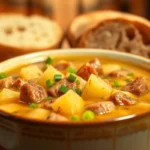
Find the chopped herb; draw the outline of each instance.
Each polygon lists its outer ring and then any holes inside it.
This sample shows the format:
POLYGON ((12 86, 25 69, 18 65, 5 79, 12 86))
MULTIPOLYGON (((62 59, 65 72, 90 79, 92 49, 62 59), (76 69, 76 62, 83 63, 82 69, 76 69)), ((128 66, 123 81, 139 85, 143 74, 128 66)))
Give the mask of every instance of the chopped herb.
POLYGON ((61 86, 59 89, 60 92, 65 93, 69 90, 68 89, 66 86, 62 85, 61 86))
POLYGON ((49 88, 53 86, 54 85, 54 81, 50 80, 47 80, 46 83, 47 87, 49 87, 49 88))
POLYGON ((75 81, 77 77, 71 74, 70 74, 68 78, 69 81, 74 82, 75 81))
POLYGON ((44 66, 42 69, 43 71, 47 70, 48 66, 44 66))
POLYGON ((49 101, 53 99, 54 98, 50 96, 45 99, 48 101, 49 101))
POLYGON ((79 85, 80 84, 80 80, 76 80, 76 84, 79 85))
POLYGON ((128 70, 124 67, 122 67, 121 70, 128 70))
POLYGON ((81 95, 81 89, 77 88, 79 89, 76 89, 76 93, 79 95, 81 95))
POLYGON ((128 76, 134 76, 134 74, 135 73, 132 72, 128 73, 128 76))
POLYGON ((52 58, 48 57, 46 60, 46 64, 51 64, 52 62, 52 58))
POLYGON ((127 82, 128 83, 132 81, 132 80, 128 78, 124 80, 127 82))
POLYGON ((7 77, 6 73, 2 72, 0 74, 0 79, 3 79, 7 77))
POLYGON ((80 121, 80 117, 78 116, 72 116, 71 119, 73 121, 80 121))
POLYGON ((54 76, 54 80, 57 81, 61 80, 62 79, 62 75, 60 74, 55 74, 54 76))
POLYGON ((37 106, 37 104, 33 103, 32 103, 28 106, 31 108, 36 108, 37 106))
POLYGON ((93 120, 95 117, 94 111, 93 113, 91 110, 88 110, 84 112, 82 116, 82 119, 85 120, 93 120))
POLYGON ((120 87, 121 86, 120 82, 115 80, 113 83, 113 87, 120 87))
POLYGON ((76 72, 76 69, 75 69, 70 66, 67 68, 67 70, 68 72, 76 74, 77 70, 76 72))

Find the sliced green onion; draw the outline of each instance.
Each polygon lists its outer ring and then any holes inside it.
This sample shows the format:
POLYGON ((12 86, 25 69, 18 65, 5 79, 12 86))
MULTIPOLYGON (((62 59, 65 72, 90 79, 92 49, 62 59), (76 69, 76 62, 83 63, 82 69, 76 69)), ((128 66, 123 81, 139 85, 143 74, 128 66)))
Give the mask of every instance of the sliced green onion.
POLYGON ((71 119, 73 121, 80 121, 80 117, 78 116, 72 116, 71 119))
POLYGON ((81 95, 81 89, 77 88, 79 89, 76 89, 76 93, 79 95, 81 95))
POLYGON ((79 85, 80 84, 80 80, 76 80, 76 84, 79 85))
POLYGON ((3 79, 7 77, 6 73, 2 72, 0 74, 0 79, 3 79))
POLYGON ((103 100, 105 98, 102 96, 98 98, 102 99, 100 100, 103 100))
POLYGON ((67 68, 67 70, 68 72, 76 74, 77 70, 76 72, 76 69, 75 69, 70 66, 67 68))
POLYGON ((82 116, 82 119, 85 120, 92 120, 96 117, 95 116, 94 112, 93 112, 89 110, 88 110, 84 112, 82 116))
POLYGON ((50 80, 47 80, 46 83, 47 87, 49 87, 49 88, 53 86, 54 85, 54 81, 50 80))
POLYGON ((133 80, 127 78, 127 79, 124 80, 128 83, 132 81, 133 80))
POLYGON ((69 90, 68 89, 66 86, 62 85, 61 86, 59 89, 60 92, 65 93, 69 90))
POLYGON ((70 74, 68 78, 69 81, 74 82, 75 81, 77 77, 71 74, 70 74))
POLYGON ((113 87, 120 87, 121 86, 120 82, 115 80, 113 83, 113 87))
POLYGON ((128 76, 134 76, 134 74, 135 73, 132 72, 128 73, 128 76))
POLYGON ((48 57, 45 62, 47 63, 45 64, 51 64, 52 62, 52 58, 48 57))
POLYGON ((126 70, 126 68, 124 67, 122 67, 121 70, 126 70))
POLYGON ((55 74, 54 76, 54 80, 57 81, 61 80, 62 79, 62 75, 60 74, 55 74))
POLYGON ((108 76, 104 76, 103 79, 110 79, 112 77, 108 76))
POLYGON ((36 108, 37 106, 37 104, 33 103, 32 103, 28 106, 31 108, 36 108))
POLYGON ((49 101, 53 99, 54 98, 50 96, 45 99, 48 101, 49 101))

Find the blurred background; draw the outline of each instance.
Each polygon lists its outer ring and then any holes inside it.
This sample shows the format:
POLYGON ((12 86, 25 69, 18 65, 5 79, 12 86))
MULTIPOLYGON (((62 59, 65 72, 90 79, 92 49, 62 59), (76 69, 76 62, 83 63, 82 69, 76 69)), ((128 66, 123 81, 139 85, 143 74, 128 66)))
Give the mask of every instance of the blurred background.
POLYGON ((8 12, 23 13, 29 15, 34 14, 38 14, 46 16, 51 18, 56 19, 63 29, 66 30, 69 24, 73 19, 76 16, 83 13, 88 12, 95 10, 102 10, 106 9, 117 10, 131 13, 146 17, 146 18, 150 19, 150 0, 0 0, 0 12, 8 12))

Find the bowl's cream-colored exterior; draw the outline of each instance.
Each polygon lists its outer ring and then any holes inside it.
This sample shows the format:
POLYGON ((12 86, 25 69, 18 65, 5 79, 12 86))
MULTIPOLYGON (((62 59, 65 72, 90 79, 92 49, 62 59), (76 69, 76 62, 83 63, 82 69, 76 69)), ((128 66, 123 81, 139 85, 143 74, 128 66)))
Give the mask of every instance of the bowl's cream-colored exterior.
MULTIPOLYGON (((13 150, 69 150, 150 150, 150 113, 145 114, 137 117, 131 116, 125 117, 112 122, 111 121, 99 123, 83 123, 85 124, 77 123, 72 124, 54 123, 50 123, 28 120, 23 119, 11 116, 8 114, 0 112, 0 145, 6 149, 13 150)), ((81 55, 102 56, 125 61, 137 64, 140 67, 144 67, 150 69, 150 60, 137 56, 122 53, 103 50, 100 51, 92 49, 86 50, 79 49, 73 50, 67 49, 69 50, 59 50, 43 52, 31 54, 14 58, 4 62, 0 63, 0 72, 6 71, 19 65, 27 63, 33 63, 46 60, 47 56, 61 56, 74 55, 76 56, 81 55)))

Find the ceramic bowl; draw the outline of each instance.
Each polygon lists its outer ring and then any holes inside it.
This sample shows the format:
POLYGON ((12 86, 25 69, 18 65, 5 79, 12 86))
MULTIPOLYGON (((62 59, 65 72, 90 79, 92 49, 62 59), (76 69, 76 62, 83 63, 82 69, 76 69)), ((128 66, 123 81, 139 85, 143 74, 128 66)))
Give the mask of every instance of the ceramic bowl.
MULTIPOLYGON (((41 121, 33 120, 29 120, 13 116, 1 111, 0 114, 0 144, 4 149, 13 150, 68 150, 150 150, 150 112, 137 116, 132 115, 114 120, 110 120, 103 122, 93 122, 75 123, 71 124, 67 123, 53 123, 41 121)), ((38 62, 45 60, 49 56, 73 55, 77 56, 82 55, 101 56, 108 57, 108 58, 121 60, 126 62, 130 62, 139 66, 146 68, 150 70, 150 60, 138 56, 122 53, 103 50, 98 51, 93 49, 85 50, 79 49, 73 50, 68 49, 60 51, 56 50, 30 54, 14 58, 1 63, 0 64, 0 70, 1 72, 9 70, 18 66, 18 65, 38 62)))

